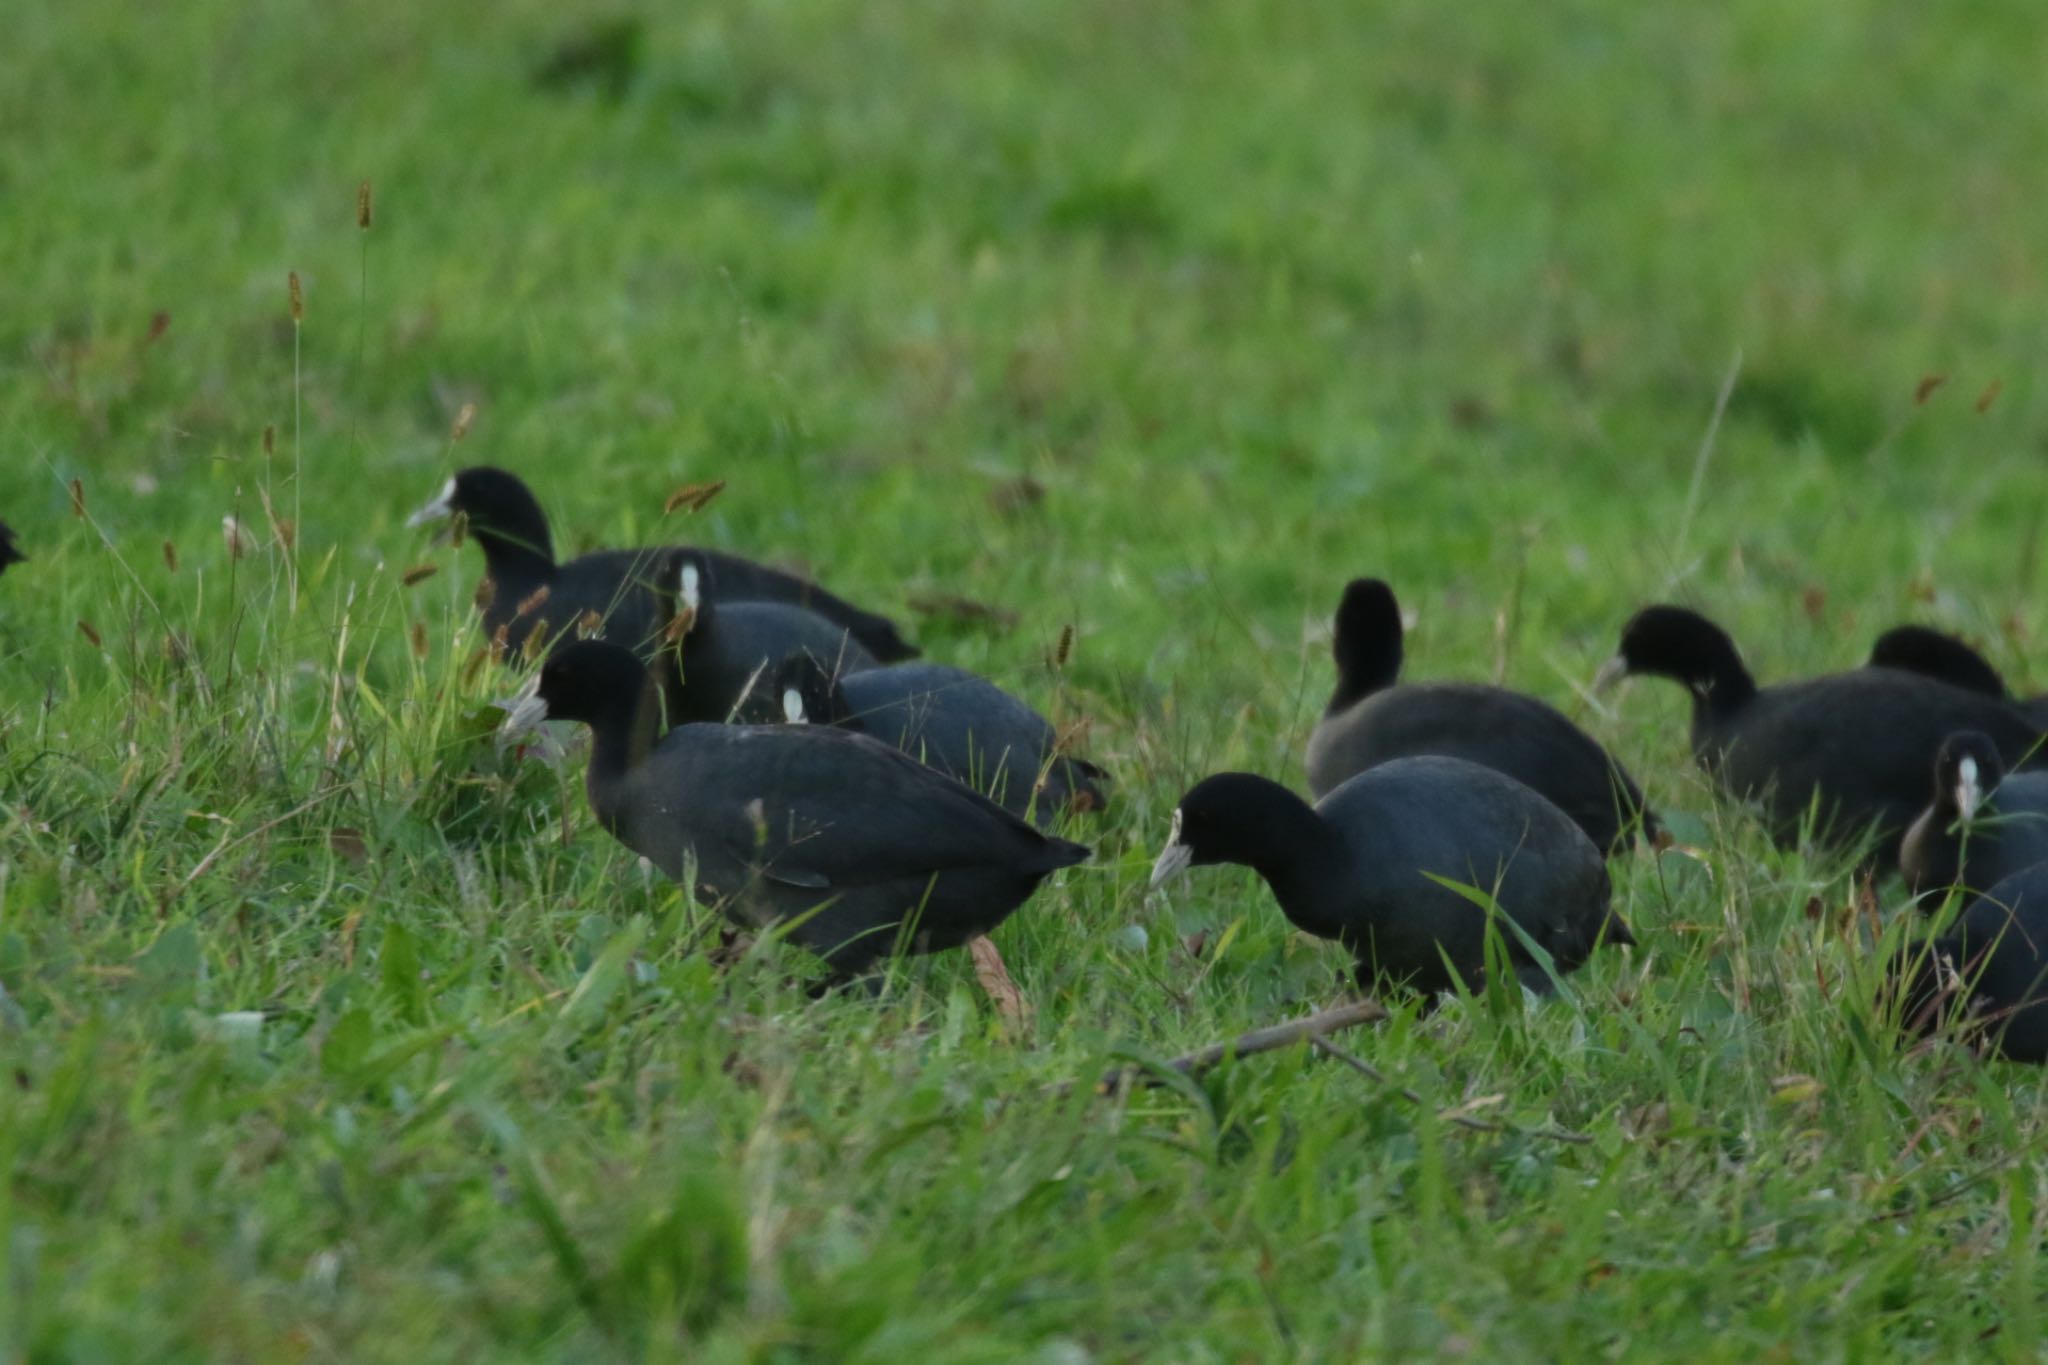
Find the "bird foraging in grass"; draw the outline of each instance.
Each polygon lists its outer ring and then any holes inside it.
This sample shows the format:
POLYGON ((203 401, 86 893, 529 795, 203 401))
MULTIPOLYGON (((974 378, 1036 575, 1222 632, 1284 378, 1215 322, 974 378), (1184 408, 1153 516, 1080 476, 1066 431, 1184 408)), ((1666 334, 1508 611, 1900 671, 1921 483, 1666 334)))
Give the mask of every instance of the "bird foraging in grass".
POLYGON ((1336 612, 1333 651, 1337 675, 1335 690, 1307 745, 1306 765, 1311 791, 1320 797, 1355 775, 1391 758, 1431 753, 1465 759, 1503 772, 1542 794, 1572 818, 1604 852, 1617 852, 1656 827, 1639 787, 1607 750, 1554 707, 1535 697, 1491 685, 1452 682, 1400 683, 1404 628, 1392 588, 1378 579, 1358 579, 1348 584, 1336 612))
POLYGON ((1224 773, 1205 779, 1185 794, 1174 813, 1168 841, 1153 866, 1151 885, 1162 888, 1191 867, 1227 863, 1251 867, 1266 882, 1290 922, 1307 933, 1340 942, 1354 954, 1358 983, 1369 990, 1384 982, 1432 994, 1485 980, 1489 929, 1496 930, 1509 968, 1521 983, 1541 995, 1553 989, 1552 975, 1582 966, 1598 943, 1633 944, 1628 926, 1611 909, 1611 887, 1603 854, 1574 822, 1536 791, 1492 769, 1454 757, 1422 756, 1388 760, 1342 783, 1313 806, 1282 785, 1248 773, 1224 773))
POLYGON ((1759 688, 1727 633, 1697 612, 1673 605, 1644 607, 1624 628, 1618 654, 1601 670, 1601 685, 1630 674, 1649 674, 1680 682, 1692 695, 1691 743, 1697 762, 1730 797, 1759 803, 1767 826, 1780 845, 1793 846, 1810 825, 1827 842, 1848 844, 1875 835, 1874 859, 1880 866, 1895 863, 1903 834, 1927 803, 1927 775, 1946 737, 1968 729, 1987 735, 2008 767, 2035 761, 2043 736, 2037 724, 2005 702, 1949 683, 1890 668, 1862 668, 1806 680, 1759 688))
POLYGON ((894 952, 925 953, 959 946, 1001 924, 1054 872, 1087 859, 1088 848, 1044 834, 961 784, 866 736, 823 726, 684 724, 657 740, 658 691, 633 653, 600 640, 570 642, 550 656, 504 723, 512 734, 550 718, 582 721, 593 735, 585 786, 592 811, 612 836, 677 882, 691 877, 696 894, 747 926, 783 925, 788 937, 825 959, 838 978, 857 977, 894 952))
MULTIPOLYGON (((528 486, 514 474, 492 467, 475 465, 457 472, 430 501, 407 519, 410 528, 458 520, 484 553, 486 572, 478 596, 486 628, 510 657, 521 657, 535 628, 546 623, 545 635, 561 636, 593 619, 600 637, 646 654, 665 621, 653 578, 668 548, 595 551, 558 564, 545 514, 528 486)), ((888 619, 862 610, 801 578, 733 555, 697 549, 701 593, 708 599, 779 601, 801 606, 838 623, 878 659, 902 659, 917 654, 888 619)))

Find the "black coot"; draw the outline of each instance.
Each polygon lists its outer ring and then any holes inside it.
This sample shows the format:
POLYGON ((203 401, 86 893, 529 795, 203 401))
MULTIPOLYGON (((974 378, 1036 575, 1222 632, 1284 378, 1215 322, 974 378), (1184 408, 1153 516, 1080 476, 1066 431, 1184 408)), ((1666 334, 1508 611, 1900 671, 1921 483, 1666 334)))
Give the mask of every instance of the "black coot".
POLYGON ((514 734, 550 717, 585 722, 593 734, 586 788, 593 813, 618 840, 679 881, 694 867, 696 893, 745 924, 790 923, 790 938, 824 957, 841 976, 854 976, 897 949, 921 953, 956 946, 999 925, 1054 871, 1086 860, 1088 849, 1038 831, 962 785, 863 735, 819 726, 683 724, 655 742, 660 707, 649 676, 629 650, 591 639, 567 644, 551 655, 505 725, 514 734))
MULTIPOLYGON (((1887 631, 1875 641, 1869 665, 1917 673, 1998 698, 2010 699, 2005 679, 1977 650, 1958 638, 1922 625, 1902 625, 1887 631)), ((2012 699, 2014 705, 2038 725, 2048 726, 2048 694, 2024 699, 2012 699)))
POLYGON ((1923 626, 1909 624, 1895 627, 1880 635, 1873 646, 1868 666, 1892 668, 1936 678, 1964 688, 2004 699, 2008 694, 2003 677, 1979 652, 1957 637, 1923 626))
MULTIPOLYGON (((1431 993, 1452 987, 1451 967, 1470 986, 1483 980, 1487 913, 1434 875, 1485 892, 1565 973, 1581 965, 1599 942, 1633 943, 1628 927, 1612 913, 1610 880, 1602 854, 1570 818, 1528 787, 1490 768, 1448 756, 1391 759, 1347 781, 1312 807, 1287 788, 1253 774, 1227 773, 1207 778, 1188 792, 1175 812, 1169 842, 1153 866, 1152 885, 1161 886, 1190 866, 1231 863, 1252 867, 1266 881, 1290 921, 1305 932, 1342 942, 1356 956, 1358 982, 1369 990, 1380 978, 1431 993)), ((1500 936, 1518 979, 1539 993, 1550 990, 1550 980, 1514 931, 1503 926, 1500 936)))
POLYGON ((1993 741, 2009 767, 2030 758, 2041 736, 2037 727, 2008 704, 1947 683, 1888 668, 1868 668, 1758 689, 1728 634, 1689 608, 1657 605, 1643 609, 1625 626, 1619 654, 1602 671, 1603 680, 1630 673, 1667 677, 1685 685, 1693 695, 1692 746, 1696 759, 1726 792, 1740 799, 1760 799, 1772 834, 1783 846, 1794 843, 1812 811, 1817 830, 1839 841, 1853 841, 1873 829, 1879 838, 1875 859, 1888 867, 1896 858, 1902 834, 1926 804, 1928 775, 1944 738, 1959 730, 1980 730, 1993 741))
POLYGON ((1964 731, 1945 740, 1935 762, 1932 800, 1908 830, 1901 844, 1899 866, 1908 887, 1917 893, 1939 891, 1956 884, 1982 890, 2048 858, 2048 772, 2007 773, 1997 747, 1985 734, 1964 731))
POLYGON ((914 662, 838 675, 807 652, 786 657, 771 688, 786 721, 828 724, 864 733, 896 747, 997 801, 1013 813, 1048 825, 1068 809, 1097 810, 1103 807, 1105 774, 1094 765, 1059 753, 1055 728, 1027 704, 973 673, 943 665, 914 662))
POLYGON ((1607 750, 1558 710, 1535 697, 1488 685, 1448 682, 1398 685, 1403 656, 1402 623, 1394 593, 1382 580, 1360 579, 1348 584, 1336 615, 1333 649, 1337 675, 1336 689, 1307 746, 1306 765, 1310 790, 1320 797, 1358 773, 1393 758, 1424 754, 1451 756, 1492 767, 1535 789, 1570 816, 1604 852, 1622 849, 1646 825, 1655 828, 1639 787, 1607 750))
MULTIPOLYGON (((455 474, 436 497, 407 521, 413 527, 462 514, 484 553, 487 573, 478 594, 487 630, 504 633, 503 645, 510 651, 521 651, 535 624, 544 619, 557 635, 589 618, 603 638, 639 650, 662 621, 647 586, 664 548, 596 551, 557 565, 546 516, 530 490, 516 475, 491 467, 469 467, 455 474)), ((896 660, 917 655, 887 618, 863 611, 806 580, 737 556, 699 549, 703 593, 708 599, 781 601, 801 605, 853 632, 874 657, 896 660)))
POLYGON ((1906 947, 1892 968, 1892 989, 1901 992, 1901 1018, 1910 1031, 1930 1034, 1942 1026, 1963 999, 1971 1032, 1980 1034, 1994 1051, 2012 1060, 2035 1063, 2048 1060, 2048 864, 2038 864, 2005 879, 1969 904, 1949 930, 1927 944, 1906 947))
POLYGON ((14 531, 4 522, 0 522, 0 572, 4 572, 8 566, 27 561, 27 555, 17 548, 14 531))
POLYGON ((806 609, 782 602, 720 601, 705 595, 708 566, 702 550, 678 549, 666 554, 659 579, 671 604, 669 631, 680 670, 679 683, 672 696, 671 723, 773 718, 776 695, 773 675, 780 662, 792 653, 808 651, 837 670, 852 673, 875 666, 876 660, 840 625, 806 609))

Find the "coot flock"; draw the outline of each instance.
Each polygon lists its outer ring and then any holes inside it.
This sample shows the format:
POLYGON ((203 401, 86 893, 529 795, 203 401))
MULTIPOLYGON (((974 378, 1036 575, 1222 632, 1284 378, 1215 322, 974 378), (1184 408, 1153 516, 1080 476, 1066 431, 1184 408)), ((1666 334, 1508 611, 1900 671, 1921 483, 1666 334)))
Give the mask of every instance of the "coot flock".
MULTIPOLYGON (((725 552, 675 545, 596 551, 560 562, 542 504, 516 474, 482 465, 458 470, 408 524, 444 523, 483 552, 476 603, 496 658, 529 676, 503 721, 507 739, 547 720, 579 722, 591 733, 585 792, 595 819, 620 843, 743 925, 778 931, 827 965, 826 986, 864 978, 891 955, 956 948, 1002 924, 1051 876, 1089 860, 1090 849, 1062 836, 1114 798, 1112 780, 1027 702, 967 670, 921 660, 894 623, 799 576, 725 552)), ((1495 972, 1541 996, 1600 949, 1638 942, 1613 906, 1608 861, 1667 839, 1640 786, 1609 750, 1548 701, 1502 686, 1455 680, 1402 681, 1404 622, 1391 586, 1363 577, 1345 586, 1333 622, 1334 688, 1305 748, 1308 798, 1263 775, 1227 771, 1199 781, 1180 798, 1149 883, 1157 891, 1191 868, 1228 862, 1254 870, 1293 926, 1348 949, 1360 988, 1421 994, 1484 988, 1495 972)), ((2048 769, 2048 698, 2013 699, 1996 669, 1962 640, 1913 624, 1882 634, 1865 668, 1760 686, 1727 632, 1689 607, 1654 604, 1633 616, 1595 686, 1637 673, 1672 680, 1689 692, 1693 757, 1726 798, 1756 813, 1775 841, 1853 850, 1874 874, 1896 868, 1919 905, 1942 921, 1887 965, 1886 991, 1908 1033, 1955 1027, 2012 1060, 2048 1060, 2048 769)), ((0 572, 27 559, 0 522, 0 572)))

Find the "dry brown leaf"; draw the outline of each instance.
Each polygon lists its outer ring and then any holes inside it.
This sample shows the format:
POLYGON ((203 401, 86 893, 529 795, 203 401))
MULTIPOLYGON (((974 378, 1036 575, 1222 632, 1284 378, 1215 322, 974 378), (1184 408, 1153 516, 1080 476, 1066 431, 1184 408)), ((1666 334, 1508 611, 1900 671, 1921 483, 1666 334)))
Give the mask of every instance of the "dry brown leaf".
POLYGON ((693 513, 701 510, 719 495, 727 485, 725 480, 686 484, 673 491, 664 502, 663 516, 671 515, 681 508, 693 513))
POLYGON ((2001 394, 2004 382, 2000 379, 1995 379, 1990 382, 1977 399, 1974 406, 1977 413, 1982 414, 1986 412, 2001 394))
POLYGON ((438 573, 438 566, 430 564, 419 564, 405 570, 401 578, 402 586, 409 588, 417 585, 438 573))
POLYGON ((1933 394, 1947 382, 1948 378, 1947 374, 1930 374, 1923 377, 1916 386, 1914 400, 1916 404, 1925 404, 1933 394))
POLYGON ((162 544, 162 549, 164 561, 168 569, 174 573, 178 570, 179 564, 178 554, 172 541, 166 539, 162 544))
POLYGON ((428 632, 424 622, 416 621, 411 625, 410 636, 411 648, 415 658, 424 661, 430 654, 430 645, 428 632))
POLYGON ((99 632, 88 622, 82 618, 77 620, 77 630, 96 648, 102 647, 102 638, 99 632))
POLYGON ((77 519, 84 519, 86 515, 85 496, 83 490, 82 481, 78 478, 73 478, 70 482, 69 487, 72 515, 77 519))
POLYGON ((1029 1026, 1035 1012, 1009 974, 997 947, 991 939, 984 935, 970 940, 968 945, 978 981, 1003 1019, 1021 1029, 1029 1026))

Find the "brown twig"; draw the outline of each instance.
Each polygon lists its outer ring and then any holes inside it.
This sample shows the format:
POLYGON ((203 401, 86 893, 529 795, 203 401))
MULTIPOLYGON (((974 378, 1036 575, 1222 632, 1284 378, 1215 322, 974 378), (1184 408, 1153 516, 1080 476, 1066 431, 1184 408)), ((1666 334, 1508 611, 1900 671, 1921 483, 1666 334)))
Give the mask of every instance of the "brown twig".
MULTIPOLYGON (((1591 1135, 1555 1128, 1528 1129, 1476 1119, 1454 1110, 1439 1113, 1439 1119, 1470 1131, 1498 1135, 1524 1136, 1572 1144, 1591 1144, 1591 1135)), ((1408 1102, 1421 1106, 1428 1103, 1420 1094, 1394 1082, 1384 1073, 1360 1059, 1336 1047, 1319 1035, 1309 1039, 1311 1047, 1382 1086, 1389 1088, 1408 1102)))

